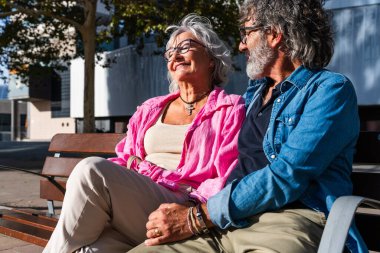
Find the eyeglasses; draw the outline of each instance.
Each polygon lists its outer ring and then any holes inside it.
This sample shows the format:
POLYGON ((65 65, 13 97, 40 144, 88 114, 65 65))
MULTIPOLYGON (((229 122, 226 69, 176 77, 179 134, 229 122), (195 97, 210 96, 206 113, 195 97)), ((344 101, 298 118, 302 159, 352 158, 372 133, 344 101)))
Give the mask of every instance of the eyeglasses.
POLYGON ((239 28, 241 40, 242 45, 247 43, 247 39, 250 34, 255 31, 261 30, 263 26, 261 25, 255 25, 253 26, 241 27, 239 28))
POLYGON ((188 52, 190 48, 194 46, 194 44, 197 44, 203 47, 207 47, 206 46, 199 42, 192 39, 186 39, 181 42, 175 47, 172 47, 166 50, 163 55, 166 61, 171 61, 171 59, 175 52, 176 52, 179 54, 184 54, 188 52))

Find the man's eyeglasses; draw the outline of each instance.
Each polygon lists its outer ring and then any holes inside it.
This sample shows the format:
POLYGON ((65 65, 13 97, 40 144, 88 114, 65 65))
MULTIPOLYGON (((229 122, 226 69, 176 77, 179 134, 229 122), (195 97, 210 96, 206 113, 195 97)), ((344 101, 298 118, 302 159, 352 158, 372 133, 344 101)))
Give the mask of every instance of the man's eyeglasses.
POLYGON ((247 39, 250 34, 255 31, 261 30, 263 26, 261 25, 257 25, 253 26, 249 26, 245 27, 245 26, 239 28, 241 40, 242 45, 247 43, 247 39))
POLYGON ((206 46, 199 42, 192 39, 186 39, 181 42, 175 47, 172 47, 166 50, 163 55, 166 61, 171 61, 171 59, 175 52, 176 52, 179 54, 184 54, 188 52, 191 47, 195 44, 197 44, 203 47, 207 47, 206 46))

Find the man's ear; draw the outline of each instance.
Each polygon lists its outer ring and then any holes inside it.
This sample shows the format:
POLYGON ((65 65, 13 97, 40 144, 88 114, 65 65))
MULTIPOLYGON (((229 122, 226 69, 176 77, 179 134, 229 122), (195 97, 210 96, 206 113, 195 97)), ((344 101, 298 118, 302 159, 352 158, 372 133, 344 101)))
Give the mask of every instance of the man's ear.
POLYGON ((268 40, 268 44, 273 48, 278 48, 281 44, 283 38, 283 34, 278 32, 273 29, 271 30, 270 31, 269 29, 267 38, 268 40))

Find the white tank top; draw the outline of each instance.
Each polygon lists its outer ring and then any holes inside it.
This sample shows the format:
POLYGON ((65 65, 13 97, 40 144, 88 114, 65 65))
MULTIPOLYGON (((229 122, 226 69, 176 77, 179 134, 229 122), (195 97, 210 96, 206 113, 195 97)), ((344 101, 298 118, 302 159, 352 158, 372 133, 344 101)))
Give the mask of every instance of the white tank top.
POLYGON ((144 160, 146 160, 168 170, 176 170, 179 164, 184 143, 185 135, 188 128, 191 124, 183 125, 174 125, 166 124, 162 122, 162 114, 161 114, 155 125, 154 125, 148 129, 144 137, 144 147, 147 155, 144 160))

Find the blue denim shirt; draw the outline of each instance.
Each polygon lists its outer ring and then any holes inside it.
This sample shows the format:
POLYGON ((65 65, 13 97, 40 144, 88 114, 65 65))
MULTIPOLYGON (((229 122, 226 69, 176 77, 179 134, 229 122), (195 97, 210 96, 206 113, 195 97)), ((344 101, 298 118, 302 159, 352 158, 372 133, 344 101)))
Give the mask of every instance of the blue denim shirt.
MULTIPOLYGON (((209 199, 207 204, 212 222, 221 228, 236 227, 240 228, 248 225, 248 217, 263 212, 278 209, 289 203, 298 200, 312 209, 323 212, 327 215, 334 201, 340 196, 352 194, 352 184, 350 178, 354 150, 359 132, 359 121, 356 95, 352 84, 345 76, 325 70, 310 70, 302 66, 294 71, 289 77, 280 84, 281 94, 274 102, 269 125, 263 141, 263 149, 270 163, 262 169, 252 172, 239 181, 235 179, 220 192, 209 199)), ((250 80, 247 91, 244 96, 249 111, 253 103, 258 97, 262 88, 266 86, 267 78, 257 80, 250 80)), ((366 247, 356 228, 352 226, 347 244, 352 252, 368 252, 366 247)))

